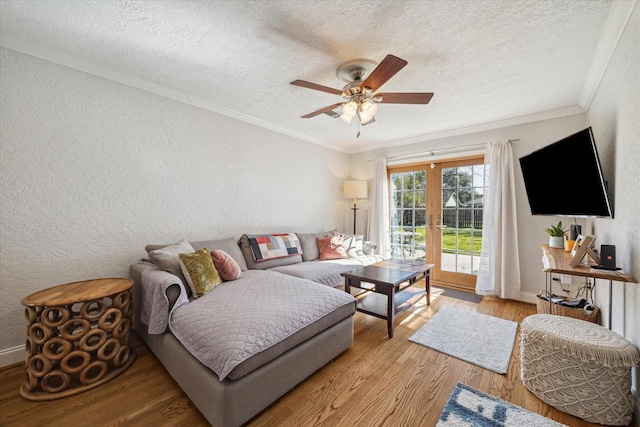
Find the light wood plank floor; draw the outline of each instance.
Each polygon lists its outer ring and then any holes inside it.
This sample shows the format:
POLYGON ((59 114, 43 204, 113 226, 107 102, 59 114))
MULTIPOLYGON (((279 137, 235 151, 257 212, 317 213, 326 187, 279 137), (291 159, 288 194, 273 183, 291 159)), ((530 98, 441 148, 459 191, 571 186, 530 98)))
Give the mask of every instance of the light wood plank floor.
MULTIPOLYGON (((433 294, 431 306, 427 306, 424 298, 397 318, 393 340, 387 338, 385 321, 359 313, 355 315, 355 338, 353 346, 291 391, 249 422, 248 426, 381 426, 434 426, 455 383, 459 381, 569 426, 597 426, 558 411, 542 402, 525 389, 519 378, 520 367, 519 333, 506 376, 500 375, 408 341, 409 337, 443 306, 455 306, 519 322, 525 317, 536 312, 534 305, 486 297, 478 304, 433 294)), ((129 369, 118 377, 94 389, 75 396, 47 402, 31 402, 21 398, 18 390, 24 378, 24 365, 16 365, 0 370, 0 426, 113 426, 117 425, 172 426, 204 426, 208 423, 137 336, 135 342, 137 360, 129 369)))

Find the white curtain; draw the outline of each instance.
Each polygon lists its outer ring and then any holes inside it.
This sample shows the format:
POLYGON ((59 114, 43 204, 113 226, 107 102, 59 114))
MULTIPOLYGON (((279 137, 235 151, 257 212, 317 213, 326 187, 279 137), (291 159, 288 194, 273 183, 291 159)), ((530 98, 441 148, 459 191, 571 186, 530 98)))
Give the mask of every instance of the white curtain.
POLYGON ((511 144, 507 141, 500 141, 487 144, 485 156, 485 162, 489 167, 489 182, 484 199, 483 216, 483 234, 480 263, 476 287, 476 293, 482 295, 496 295, 502 298, 514 299, 520 297, 520 277, 517 230, 513 158, 511 144))
POLYGON ((387 171, 385 158, 375 159, 375 172, 370 197, 368 223, 368 240, 377 244, 376 253, 386 258, 390 258, 391 249, 390 242, 389 208, 387 171))

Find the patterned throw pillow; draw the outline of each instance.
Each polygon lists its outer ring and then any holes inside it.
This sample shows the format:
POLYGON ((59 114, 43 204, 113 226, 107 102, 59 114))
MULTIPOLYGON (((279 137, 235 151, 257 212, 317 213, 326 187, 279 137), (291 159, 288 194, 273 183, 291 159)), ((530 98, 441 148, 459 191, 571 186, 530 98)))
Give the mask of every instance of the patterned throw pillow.
POLYGON ((298 256, 302 255, 302 249, 297 236, 293 233, 288 233, 284 234, 254 235, 246 235, 253 253, 254 260, 257 262, 262 262, 273 259, 278 258, 298 256))
POLYGON ((211 254, 206 248, 200 250, 189 254, 180 254, 180 266, 194 297, 197 298, 207 293, 223 281, 214 266, 211 254))
POLYGON ((221 250, 212 250, 211 255, 213 260, 213 264, 223 280, 227 281, 231 281, 239 279, 242 275, 242 271, 239 265, 230 255, 225 252, 221 250))
POLYGON ((342 234, 337 236, 321 237, 317 237, 317 241, 320 253, 319 260, 342 259, 348 258, 345 250, 343 246, 343 238, 342 234))

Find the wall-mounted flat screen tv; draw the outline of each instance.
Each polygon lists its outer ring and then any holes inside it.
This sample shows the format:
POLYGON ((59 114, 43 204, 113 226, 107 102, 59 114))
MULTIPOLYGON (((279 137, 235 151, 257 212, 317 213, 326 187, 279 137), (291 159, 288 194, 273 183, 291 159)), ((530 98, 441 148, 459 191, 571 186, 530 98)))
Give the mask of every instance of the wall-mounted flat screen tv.
POLYGON ((548 215, 582 217, 604 217, 611 218, 613 215, 591 127, 589 127, 519 159, 532 215, 548 215))

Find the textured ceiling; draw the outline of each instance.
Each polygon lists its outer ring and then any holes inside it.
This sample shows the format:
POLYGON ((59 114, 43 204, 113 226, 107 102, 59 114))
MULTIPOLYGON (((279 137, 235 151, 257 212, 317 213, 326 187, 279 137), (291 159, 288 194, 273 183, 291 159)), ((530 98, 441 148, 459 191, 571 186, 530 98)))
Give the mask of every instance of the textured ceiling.
POLYGON ((109 72, 125 83, 153 82, 151 91, 183 94, 189 102, 310 141, 349 151, 362 151, 370 148, 416 141, 434 134, 441 134, 572 107, 577 108, 612 6, 613 0, 475 0, 311 1, 298 0, 246 1, 89 1, 0 1, 0 28, 5 40, 19 40, 54 53, 59 63, 85 64, 85 69, 109 72), (304 120, 299 116, 341 101, 339 96, 289 85, 292 80, 300 79, 339 89, 345 84, 336 77, 335 70, 341 63, 361 57, 380 62, 389 53, 407 60, 409 64, 379 90, 385 92, 435 92, 429 105, 381 104, 374 123, 363 128, 361 137, 356 139, 356 126, 324 115, 304 120))

